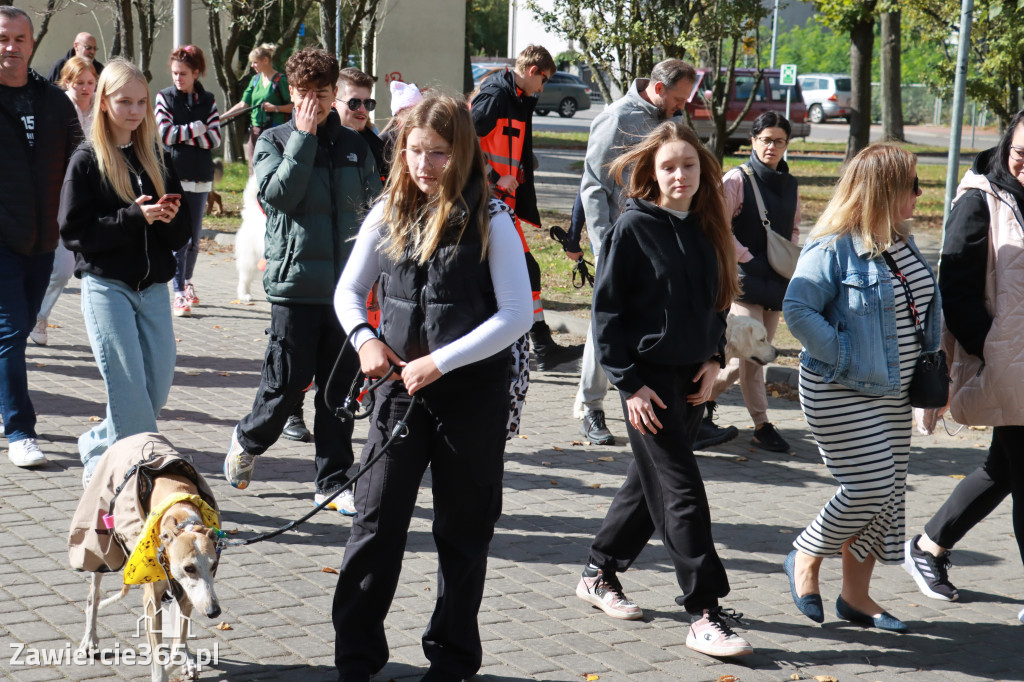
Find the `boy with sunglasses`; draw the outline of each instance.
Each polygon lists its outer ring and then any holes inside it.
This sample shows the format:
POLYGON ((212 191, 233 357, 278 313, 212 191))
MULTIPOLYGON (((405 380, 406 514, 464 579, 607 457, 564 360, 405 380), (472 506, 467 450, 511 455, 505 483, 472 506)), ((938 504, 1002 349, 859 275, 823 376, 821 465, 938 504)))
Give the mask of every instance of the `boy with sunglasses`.
POLYGON ((577 360, 582 354, 582 346, 564 347, 556 344, 545 321, 540 296, 540 268, 530 252, 522 229, 521 220, 540 228, 534 177, 535 158, 532 149, 532 117, 537 100, 536 96, 555 72, 556 66, 549 52, 543 46, 529 45, 518 55, 514 69, 495 74, 484 82, 471 104, 472 117, 489 169, 488 179, 493 194, 512 208, 515 214, 515 224, 522 242, 533 292, 534 323, 530 333, 538 370, 544 371, 569 361, 577 360))
POLYGON ((376 107, 376 100, 371 98, 371 91, 374 85, 374 78, 353 67, 341 69, 337 82, 338 89, 333 106, 338 113, 342 124, 360 134, 370 148, 381 176, 382 181, 386 181, 388 167, 384 159, 384 143, 373 129, 371 115, 376 107))

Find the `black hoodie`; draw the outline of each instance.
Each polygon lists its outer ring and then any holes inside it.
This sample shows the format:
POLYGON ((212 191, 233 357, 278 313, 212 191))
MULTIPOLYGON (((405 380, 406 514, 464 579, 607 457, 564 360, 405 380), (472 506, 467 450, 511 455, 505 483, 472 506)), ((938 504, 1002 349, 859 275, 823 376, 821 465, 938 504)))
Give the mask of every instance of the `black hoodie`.
POLYGON ((726 313, 715 308, 718 291, 718 271, 716 251, 704 233, 698 217, 692 214, 681 219, 648 202, 628 199, 623 212, 603 241, 594 291, 592 314, 598 358, 613 385, 628 394, 634 393, 646 384, 641 366, 669 368, 700 364, 725 351, 726 313))
MULTIPOLYGON (((941 258, 942 264, 939 275, 939 285, 943 306, 943 312, 948 329, 967 352, 978 357, 983 357, 984 342, 993 321, 985 305, 985 284, 988 265, 989 233, 991 220, 985 192, 977 189, 968 189, 952 206, 946 226, 941 258)), ((1024 213, 1024 187, 1004 168, 990 169, 998 148, 993 148, 978 154, 971 171, 986 177, 996 187, 1011 193, 1024 213)))

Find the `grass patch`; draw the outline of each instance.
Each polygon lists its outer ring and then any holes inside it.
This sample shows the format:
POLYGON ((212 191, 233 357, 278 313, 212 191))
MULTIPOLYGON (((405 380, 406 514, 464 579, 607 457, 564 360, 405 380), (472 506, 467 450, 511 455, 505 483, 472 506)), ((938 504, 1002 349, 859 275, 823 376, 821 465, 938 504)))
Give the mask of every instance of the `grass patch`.
POLYGON ((545 132, 534 130, 532 137, 532 143, 534 148, 574 149, 582 150, 586 149, 589 136, 589 132, 545 132))
MULTIPOLYGON (((809 154, 817 153, 840 154, 846 154, 846 142, 809 142, 802 138, 794 138, 788 146, 789 152, 809 154)), ((942 155, 948 154, 948 147, 939 145, 926 145, 910 143, 897 143, 901 147, 915 154, 942 155)), ((962 146, 960 154, 978 154, 983 149, 975 149, 962 146)), ((749 155, 750 146, 746 145, 740 148, 749 155)))

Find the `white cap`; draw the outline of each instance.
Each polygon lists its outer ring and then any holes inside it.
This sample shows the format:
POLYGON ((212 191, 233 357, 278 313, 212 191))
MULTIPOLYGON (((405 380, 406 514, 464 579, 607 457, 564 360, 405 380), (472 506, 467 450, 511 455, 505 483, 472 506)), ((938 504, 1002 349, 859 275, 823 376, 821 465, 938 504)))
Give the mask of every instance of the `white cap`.
POLYGON ((390 82, 391 102, 391 107, 392 115, 396 115, 402 110, 409 107, 414 106, 424 99, 418 87, 414 84, 408 84, 395 80, 390 82))

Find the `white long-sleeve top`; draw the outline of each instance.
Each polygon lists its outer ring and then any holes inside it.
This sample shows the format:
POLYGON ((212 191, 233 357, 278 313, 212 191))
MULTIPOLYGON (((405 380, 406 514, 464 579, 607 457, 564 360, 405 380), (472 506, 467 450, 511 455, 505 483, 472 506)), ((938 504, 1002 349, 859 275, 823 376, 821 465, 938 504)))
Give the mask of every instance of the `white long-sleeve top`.
MULTIPOLYGON (((501 212, 491 218, 487 251, 487 258, 498 309, 496 313, 467 334, 432 352, 431 356, 442 374, 489 357, 509 347, 532 327, 532 294, 522 245, 509 213, 501 212)), ((335 292, 334 303, 337 316, 346 333, 367 321, 366 300, 371 288, 380 274, 378 251, 386 231, 383 221, 384 200, 377 203, 365 218, 335 292)), ((361 328, 349 339, 357 350, 375 336, 369 329, 361 328)))

